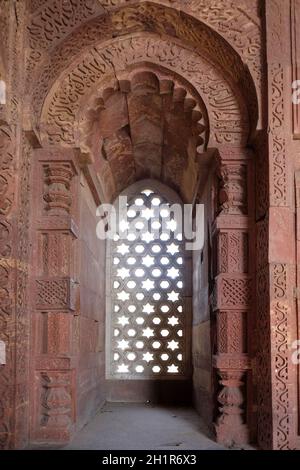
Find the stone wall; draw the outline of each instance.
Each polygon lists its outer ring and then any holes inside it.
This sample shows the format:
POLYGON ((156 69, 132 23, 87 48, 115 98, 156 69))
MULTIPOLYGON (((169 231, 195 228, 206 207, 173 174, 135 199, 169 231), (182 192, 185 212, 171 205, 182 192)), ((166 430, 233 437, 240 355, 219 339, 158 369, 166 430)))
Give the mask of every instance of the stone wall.
POLYGON ((209 427, 212 427, 214 409, 213 400, 212 365, 212 352, 211 333, 212 319, 209 305, 210 287, 211 240, 210 225, 212 216, 211 197, 211 181, 207 180, 204 188, 200 188, 202 195, 200 201, 205 207, 204 245, 202 251, 193 251, 193 321, 192 344, 193 370, 193 387, 194 403, 196 408, 199 413, 205 420, 209 427))
POLYGON ((105 241, 99 240, 96 236, 96 205, 86 181, 82 175, 80 187, 80 236, 78 249, 80 250, 80 314, 77 318, 77 326, 79 331, 78 344, 78 367, 77 378, 78 390, 77 401, 78 429, 86 423, 103 403, 105 399, 105 384, 104 380, 105 370, 105 241))

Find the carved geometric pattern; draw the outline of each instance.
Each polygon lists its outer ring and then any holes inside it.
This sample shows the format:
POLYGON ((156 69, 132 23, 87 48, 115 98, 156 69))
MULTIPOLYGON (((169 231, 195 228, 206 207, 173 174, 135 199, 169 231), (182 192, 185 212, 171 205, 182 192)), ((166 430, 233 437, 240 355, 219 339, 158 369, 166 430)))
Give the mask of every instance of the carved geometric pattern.
POLYGON ((184 259, 182 235, 175 227, 176 223, 174 218, 170 219, 170 230, 164 230, 164 217, 168 216, 170 204, 161 194, 147 189, 128 199, 128 217, 131 224, 139 224, 139 229, 147 230, 135 239, 130 229, 126 240, 122 238, 112 242, 111 251, 112 276, 110 283, 111 309, 107 312, 109 324, 110 346, 108 350, 110 375, 122 379, 184 376, 187 372, 186 337, 187 314, 183 297, 185 279, 183 275, 184 259), (146 208, 145 212, 138 209, 142 202, 146 208), (156 208, 160 208, 157 213, 149 214, 156 208), (158 231, 153 234, 153 228, 158 231))
POLYGON ((237 308, 241 306, 245 307, 249 306, 251 298, 251 279, 235 278, 222 278, 218 280, 218 307, 222 309, 225 308, 237 308))
POLYGON ((53 280, 36 280, 36 300, 37 308, 41 309, 46 308, 52 309, 63 308, 69 308, 70 288, 70 279, 57 279, 53 280))

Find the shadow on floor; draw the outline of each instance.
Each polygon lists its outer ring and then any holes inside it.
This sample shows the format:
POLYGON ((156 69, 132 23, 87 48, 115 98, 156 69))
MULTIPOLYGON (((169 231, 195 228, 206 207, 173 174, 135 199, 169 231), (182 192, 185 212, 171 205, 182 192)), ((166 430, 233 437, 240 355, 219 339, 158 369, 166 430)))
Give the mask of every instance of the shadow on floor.
POLYGON ((96 415, 93 420, 84 427, 75 437, 72 442, 63 448, 63 450, 156 450, 223 450, 222 446, 214 442, 206 426, 194 409, 187 407, 166 407, 147 404, 139 404, 107 403, 96 415))

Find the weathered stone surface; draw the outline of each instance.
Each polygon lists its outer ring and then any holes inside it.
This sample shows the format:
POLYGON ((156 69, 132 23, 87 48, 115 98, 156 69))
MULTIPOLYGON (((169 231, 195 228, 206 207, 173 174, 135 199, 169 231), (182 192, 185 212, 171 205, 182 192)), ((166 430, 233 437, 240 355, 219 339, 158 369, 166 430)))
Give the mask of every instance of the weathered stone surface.
POLYGON ((0 340, 5 343, 6 363, 0 366, 0 449, 24 448, 30 441, 53 443, 67 442, 78 428, 85 424, 105 398, 104 336, 105 332, 105 243, 95 238, 96 208, 99 202, 112 201, 122 190, 143 177, 159 180, 176 190, 185 202, 205 202, 205 242, 203 252, 194 253, 194 303, 193 350, 194 384, 197 407, 212 427, 212 415, 216 415, 216 438, 227 445, 256 441, 262 449, 300 449, 297 427, 299 420, 299 365, 292 363, 293 342, 299 338, 300 190, 299 105, 290 98, 299 78, 299 1, 197 0, 78 0, 0 1, 0 340), (198 404, 204 399, 209 411, 198 404))

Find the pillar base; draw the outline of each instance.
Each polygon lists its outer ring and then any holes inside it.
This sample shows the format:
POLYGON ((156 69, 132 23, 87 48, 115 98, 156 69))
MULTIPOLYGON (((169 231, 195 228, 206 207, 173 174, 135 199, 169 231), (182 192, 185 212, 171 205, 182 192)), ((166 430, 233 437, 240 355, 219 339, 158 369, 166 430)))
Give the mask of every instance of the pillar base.
POLYGON ((218 423, 214 425, 216 437, 216 441, 224 446, 229 447, 236 445, 237 446, 245 445, 249 444, 250 439, 250 435, 248 427, 246 424, 241 424, 237 427, 236 425, 230 425, 230 423, 218 423))

